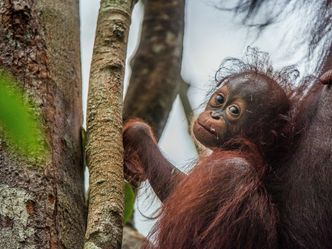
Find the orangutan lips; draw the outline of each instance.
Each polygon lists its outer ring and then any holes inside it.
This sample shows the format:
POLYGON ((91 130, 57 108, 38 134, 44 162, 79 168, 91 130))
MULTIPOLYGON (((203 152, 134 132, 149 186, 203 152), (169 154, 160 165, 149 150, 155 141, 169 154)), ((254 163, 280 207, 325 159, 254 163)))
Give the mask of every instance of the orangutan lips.
POLYGON ((203 128, 210 133, 215 136, 217 136, 216 129, 212 127, 206 127, 206 126, 202 124, 198 121, 198 124, 203 128))

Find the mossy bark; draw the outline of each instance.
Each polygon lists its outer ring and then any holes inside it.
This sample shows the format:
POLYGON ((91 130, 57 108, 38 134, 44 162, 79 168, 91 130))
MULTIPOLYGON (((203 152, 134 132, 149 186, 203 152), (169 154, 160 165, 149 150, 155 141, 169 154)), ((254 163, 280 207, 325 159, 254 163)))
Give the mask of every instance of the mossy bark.
POLYGON ((88 140, 86 153, 90 176, 89 193, 89 202, 88 223, 86 237, 85 248, 104 248, 110 249, 121 248, 123 217, 123 157, 122 134, 122 98, 127 42, 133 1, 129 0, 102 0, 99 12, 95 42, 91 68, 88 102, 87 127, 88 140))
POLYGON ((0 0, 0 67, 10 72, 17 78, 27 95, 32 98, 36 108, 40 113, 40 118, 46 133, 49 154, 46 160, 31 161, 19 156, 10 149, 4 140, 0 140, 0 248, 83 248, 86 212, 84 203, 83 184, 83 171, 80 140, 80 129, 82 121, 81 95, 79 27, 78 0, 65 0, 61 1, 47 0, 0 0))

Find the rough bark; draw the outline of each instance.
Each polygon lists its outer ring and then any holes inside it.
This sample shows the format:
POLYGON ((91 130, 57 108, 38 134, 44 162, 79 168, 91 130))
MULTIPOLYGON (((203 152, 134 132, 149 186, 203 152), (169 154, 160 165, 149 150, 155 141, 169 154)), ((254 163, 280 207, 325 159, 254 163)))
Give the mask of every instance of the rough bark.
POLYGON ((182 54, 182 48, 184 24, 184 0, 171 0, 167 1, 161 0, 146 0, 145 3, 144 17, 140 45, 131 63, 132 69, 132 73, 127 93, 125 98, 124 115, 125 121, 131 117, 140 117, 149 123, 155 131, 158 139, 161 135, 176 96, 178 93, 182 54))
POLYGON ((49 154, 46 160, 32 160, 18 156, 10 150, 4 140, 0 141, 0 248, 82 248, 85 226, 85 211, 83 189, 83 170, 81 157, 80 130, 82 120, 81 103, 80 57, 79 44, 79 8, 77 0, 65 0, 61 1, 45 0, 0 0, 0 67, 9 71, 17 78, 27 94, 34 100, 45 130, 49 150, 49 154))
POLYGON ((123 215, 123 158, 122 135, 122 98, 126 51, 128 34, 133 1, 129 0, 102 0, 99 12, 94 50, 92 61, 90 79, 88 103, 88 116, 87 121, 88 141, 86 153, 90 176, 89 193, 89 201, 88 224, 86 234, 85 248, 121 248, 123 215))

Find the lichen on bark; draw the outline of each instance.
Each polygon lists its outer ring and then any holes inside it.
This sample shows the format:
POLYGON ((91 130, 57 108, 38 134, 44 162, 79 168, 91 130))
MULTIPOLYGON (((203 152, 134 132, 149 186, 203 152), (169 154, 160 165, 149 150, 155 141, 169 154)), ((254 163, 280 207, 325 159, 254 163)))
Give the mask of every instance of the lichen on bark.
MULTIPOLYGON (((35 229, 29 226, 28 222, 30 214, 34 213, 34 204, 35 200, 31 194, 23 189, 17 188, 12 188, 9 186, 4 184, 0 184, 0 224, 1 228, 0 233, 0 237, 7 238, 4 240, 0 240, 0 248, 13 249, 20 248, 23 243, 35 233, 35 229)), ((30 246, 31 249, 36 247, 30 246)))

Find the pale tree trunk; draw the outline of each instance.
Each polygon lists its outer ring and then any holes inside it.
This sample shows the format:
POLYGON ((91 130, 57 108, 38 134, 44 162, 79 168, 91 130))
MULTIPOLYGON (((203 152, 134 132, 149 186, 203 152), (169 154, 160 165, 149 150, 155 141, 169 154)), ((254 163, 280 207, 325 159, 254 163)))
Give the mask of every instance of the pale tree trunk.
POLYGON ((88 103, 87 125, 88 141, 86 153, 90 176, 89 191, 89 201, 88 224, 86 234, 86 240, 84 248, 98 248, 117 249, 121 248, 123 217, 123 188, 124 184, 123 175, 122 118, 122 100, 123 84, 127 43, 133 0, 102 0, 99 12, 95 42, 91 68, 88 103))
POLYGON ((320 74, 322 74, 326 72, 327 71, 332 69, 332 42, 330 46, 328 49, 329 50, 326 54, 326 56, 319 67, 316 67, 320 69, 320 74))
POLYGON ((161 136, 174 100, 179 91, 181 79, 180 70, 181 72, 182 49, 184 26, 184 12, 185 0, 146 0, 144 6, 144 17, 140 45, 131 63, 132 69, 132 73, 127 93, 125 98, 124 115, 124 119, 126 120, 132 117, 137 117, 141 118, 150 124, 156 133, 158 139, 161 136))
POLYGON ((12 249, 21 248, 82 248, 85 226, 85 210, 83 190, 83 172, 80 139, 80 129, 82 120, 79 36, 79 12, 78 0, 65 0, 61 1, 47 0, 0 0, 0 66, 13 74, 36 104, 36 109, 40 111, 49 149, 49 154, 46 160, 33 160, 21 157, 10 151, 4 140, 0 143, 0 248, 12 249))

